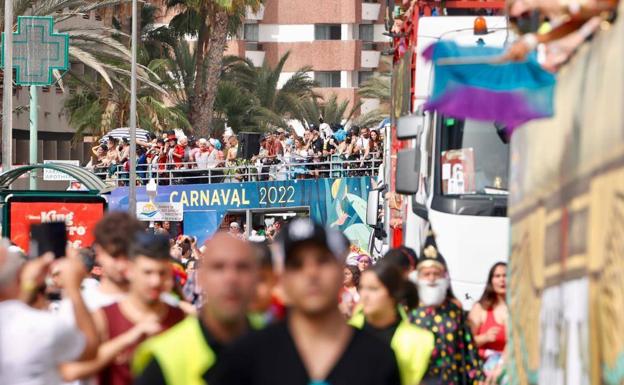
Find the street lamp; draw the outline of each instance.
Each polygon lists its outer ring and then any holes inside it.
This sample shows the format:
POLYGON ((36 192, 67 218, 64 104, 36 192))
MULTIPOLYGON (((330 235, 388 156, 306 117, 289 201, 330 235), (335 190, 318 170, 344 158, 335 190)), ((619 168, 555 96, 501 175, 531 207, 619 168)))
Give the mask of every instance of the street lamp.
POLYGON ((137 0, 132 0, 132 28, 131 51, 132 58, 131 63, 131 86, 130 115, 130 143, 129 166, 129 210, 132 216, 136 216, 136 129, 136 124, 137 102, 136 98, 137 88, 137 59, 138 11, 137 0))

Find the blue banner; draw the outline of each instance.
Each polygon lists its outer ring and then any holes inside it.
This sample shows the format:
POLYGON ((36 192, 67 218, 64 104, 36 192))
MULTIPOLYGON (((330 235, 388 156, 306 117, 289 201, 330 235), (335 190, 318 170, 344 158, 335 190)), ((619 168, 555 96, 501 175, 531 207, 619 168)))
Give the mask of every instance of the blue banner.
MULTIPOLYGON (((366 224, 366 214, 367 196, 371 186, 371 180, 368 176, 356 178, 320 179, 256 182, 205 184, 159 186, 154 202, 180 202, 184 209, 184 230, 186 234, 197 236, 202 243, 218 230, 225 215, 230 211, 301 208, 308 209, 313 220, 324 225, 340 228, 359 248, 367 249, 371 230, 366 224)), ((109 210, 128 210, 128 187, 122 187, 113 191, 109 200, 109 210)), ((138 187, 136 200, 140 202, 149 200, 144 187, 138 187)))

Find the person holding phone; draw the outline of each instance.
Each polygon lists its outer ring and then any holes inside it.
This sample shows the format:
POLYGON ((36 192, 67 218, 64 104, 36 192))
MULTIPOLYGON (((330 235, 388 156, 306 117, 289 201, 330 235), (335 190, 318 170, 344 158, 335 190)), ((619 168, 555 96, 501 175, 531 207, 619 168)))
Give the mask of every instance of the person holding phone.
POLYGON ((81 296, 80 285, 86 274, 82 261, 72 252, 70 256, 56 261, 51 253, 31 261, 24 263, 19 254, 9 249, 10 244, 3 240, 0 244, 0 369, 0 384, 58 385, 62 383, 58 367, 63 362, 75 360, 85 361, 94 357, 98 348, 98 339, 94 322, 81 296), (58 268, 60 279, 64 284, 66 298, 71 302, 74 317, 71 321, 47 311, 35 309, 29 306, 36 297, 37 289, 42 286, 52 263, 58 268))

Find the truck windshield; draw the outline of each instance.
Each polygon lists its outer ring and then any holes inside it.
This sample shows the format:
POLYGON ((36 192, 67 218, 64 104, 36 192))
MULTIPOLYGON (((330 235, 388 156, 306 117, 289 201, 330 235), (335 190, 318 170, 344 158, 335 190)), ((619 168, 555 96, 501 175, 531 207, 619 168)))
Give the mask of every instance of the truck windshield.
POLYGON ((440 165, 441 191, 443 195, 463 195, 467 194, 488 195, 507 195, 508 183, 509 155, 509 144, 504 142, 493 123, 470 120, 461 120, 450 118, 442 118, 440 134, 440 151, 438 159, 440 165))

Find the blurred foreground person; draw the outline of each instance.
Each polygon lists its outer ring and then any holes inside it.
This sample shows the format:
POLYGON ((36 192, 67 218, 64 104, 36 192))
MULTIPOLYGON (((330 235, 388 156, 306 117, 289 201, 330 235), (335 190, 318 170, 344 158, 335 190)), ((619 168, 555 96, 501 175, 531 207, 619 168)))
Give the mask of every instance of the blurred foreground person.
POLYGON ((168 250, 169 241, 167 237, 143 232, 138 232, 129 251, 130 261, 127 274, 130 284, 129 292, 122 300, 95 311, 94 316, 102 344, 95 359, 84 363, 75 363, 64 365, 63 372, 65 380, 74 380, 97 374, 99 378, 99 384, 112 385, 128 385, 132 383, 130 368, 130 361, 138 344, 147 337, 158 333, 171 327, 183 319, 185 315, 181 309, 169 305, 161 301, 161 295, 171 283, 172 275, 168 250))
POLYGON ((250 312, 249 316, 257 325, 266 325, 284 318, 285 309, 275 292, 278 279, 277 275, 274 269, 271 250, 266 242, 250 242, 256 254, 259 264, 259 278, 256 287, 256 293, 250 307, 250 312))
POLYGON ((113 212, 107 214, 99 221, 94 230, 95 242, 94 248, 96 261, 101 266, 102 274, 99 285, 85 288, 83 294, 90 311, 94 311, 100 308, 114 303, 122 299, 127 294, 129 283, 125 274, 129 263, 129 248, 134 240, 135 234, 141 231, 143 227, 141 223, 127 213, 123 212, 113 212))
POLYGON ((370 333, 393 348, 401 376, 401 385, 412 385, 419 384, 428 367, 430 357, 434 347, 434 337, 431 332, 414 325, 409 320, 403 306, 409 309, 418 306, 418 296, 416 287, 404 277, 399 267, 384 260, 364 272, 360 280, 361 311, 354 315, 349 324, 354 326, 370 333))
POLYGON ((416 265, 418 257, 413 249, 405 246, 400 246, 400 247, 389 249, 382 258, 383 263, 392 263, 399 268, 403 276, 416 284, 417 278, 415 277, 416 271, 416 265))
POLYGON ((46 255, 23 265, 18 253, 8 250, 9 243, 4 241, 0 248, 0 384, 5 385, 21 384, 34 385, 53 385, 62 384, 58 367, 64 361, 91 359, 97 350, 98 340, 94 323, 83 301, 80 290, 80 285, 86 274, 83 264, 78 257, 65 258, 56 262, 60 279, 64 284, 66 296, 73 307, 74 320, 68 320, 53 313, 29 307, 39 287, 43 286, 45 277, 54 256, 46 255))
POLYGON ((450 288, 450 279, 445 259, 438 251, 433 234, 429 233, 417 264, 417 282, 420 306, 412 312, 412 321, 418 326, 432 331, 435 337, 435 348, 431 357, 429 367, 423 379, 422 384, 427 385, 445 385, 476 384, 483 379, 481 363, 473 337, 469 327, 467 317, 461 307, 457 304, 450 288))
POLYGON ((215 365, 220 359, 220 354, 225 346, 248 331, 252 327, 247 317, 247 310, 254 295, 257 280, 258 266, 256 256, 248 242, 224 233, 218 233, 207 242, 199 263, 197 274, 198 283, 205 303, 199 312, 199 318, 190 316, 167 332, 148 340, 137 349, 132 368, 136 377, 135 384, 148 385, 188 385, 213 384, 215 365))
POLYGON ((286 321, 277 323, 257 332, 250 334, 234 344, 223 356, 223 370, 219 372, 218 380, 210 385, 250 385, 261 384, 282 385, 337 384, 378 385, 400 385, 400 378, 393 352, 387 344, 364 332, 348 326, 338 308, 338 302, 343 280, 343 265, 348 252, 349 242, 338 230, 326 230, 308 220, 298 219, 288 224, 280 233, 279 247, 284 255, 284 270, 281 277, 281 284, 289 307, 286 321))

